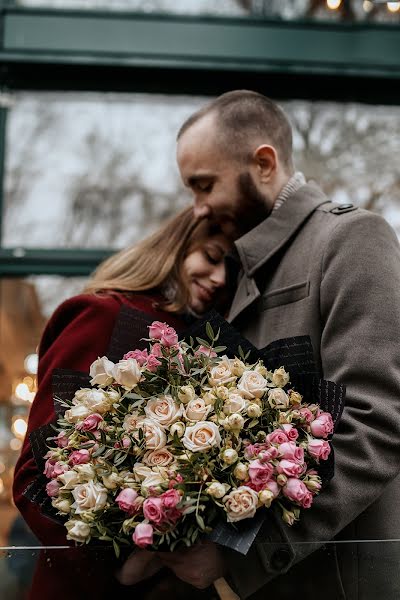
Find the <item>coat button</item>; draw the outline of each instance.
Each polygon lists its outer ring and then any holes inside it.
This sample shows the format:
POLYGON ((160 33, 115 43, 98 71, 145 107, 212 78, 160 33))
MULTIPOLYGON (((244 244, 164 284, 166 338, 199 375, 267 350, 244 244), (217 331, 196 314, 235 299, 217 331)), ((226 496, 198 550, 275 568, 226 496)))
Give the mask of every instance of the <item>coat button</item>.
POLYGON ((278 548, 272 555, 270 561, 271 565, 275 570, 280 571, 286 568, 290 564, 291 560, 291 554, 289 550, 284 548, 278 548))

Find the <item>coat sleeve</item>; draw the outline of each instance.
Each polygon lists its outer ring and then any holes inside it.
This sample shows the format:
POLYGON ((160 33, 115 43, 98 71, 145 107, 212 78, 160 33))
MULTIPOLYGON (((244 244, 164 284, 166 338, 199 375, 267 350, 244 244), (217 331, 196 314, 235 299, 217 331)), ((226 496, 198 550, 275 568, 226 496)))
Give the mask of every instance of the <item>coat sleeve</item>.
MULTIPOLYGON (((333 441, 335 456, 335 475, 327 488, 315 500, 310 510, 302 511, 300 522, 291 528, 284 525, 278 517, 268 519, 267 524, 246 558, 246 569, 242 560, 241 575, 237 575, 239 557, 234 556, 230 562, 232 578, 241 596, 245 598, 307 556, 325 541, 330 540, 362 513, 381 496, 386 487, 400 472, 400 353, 398 349, 400 337, 400 253, 398 241, 394 232, 383 218, 365 211, 356 211, 347 215, 337 217, 321 255, 320 315, 316 315, 322 323, 320 352, 324 379, 346 383, 347 392, 344 411, 333 441), (285 552, 288 560, 274 562, 274 556, 284 557, 285 552)), ((362 537, 362 531, 357 531, 357 535, 362 537)))
POLYGON ((67 545, 65 529, 40 513, 38 506, 28 500, 22 493, 38 474, 36 464, 33 458, 29 442, 29 432, 55 419, 52 394, 52 373, 55 368, 64 368, 87 372, 91 363, 98 357, 105 354, 121 303, 113 296, 96 296, 82 295, 67 300, 58 308, 46 326, 40 345, 39 352, 38 390, 29 415, 28 428, 21 454, 15 469, 13 491, 15 503, 31 530, 44 545, 67 545))

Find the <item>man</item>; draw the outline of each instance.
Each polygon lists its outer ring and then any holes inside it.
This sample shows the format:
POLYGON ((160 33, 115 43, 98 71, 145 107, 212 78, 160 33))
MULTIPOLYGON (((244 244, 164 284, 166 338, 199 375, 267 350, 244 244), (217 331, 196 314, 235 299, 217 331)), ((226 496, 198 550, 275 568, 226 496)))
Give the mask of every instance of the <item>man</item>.
POLYGON ((335 476, 309 511, 302 511, 300 522, 290 529, 270 510, 266 523, 246 557, 221 551, 211 544, 161 558, 180 578, 202 588, 224 573, 242 598, 314 598, 376 600, 379 595, 386 600, 400 597, 399 564, 399 544, 367 543, 332 544, 312 552, 327 540, 379 540, 400 538, 399 494, 400 400, 400 252, 395 233, 381 217, 349 205, 335 206, 315 184, 307 184, 302 174, 293 172, 291 127, 284 113, 274 102, 253 91, 234 91, 220 96, 188 119, 178 134, 177 159, 183 182, 193 192, 197 216, 216 220, 226 233, 236 232, 239 269, 238 285, 228 319, 259 349, 274 340, 297 335, 311 335, 316 359, 323 378, 346 384, 347 394, 343 415, 333 441, 335 452, 335 476))

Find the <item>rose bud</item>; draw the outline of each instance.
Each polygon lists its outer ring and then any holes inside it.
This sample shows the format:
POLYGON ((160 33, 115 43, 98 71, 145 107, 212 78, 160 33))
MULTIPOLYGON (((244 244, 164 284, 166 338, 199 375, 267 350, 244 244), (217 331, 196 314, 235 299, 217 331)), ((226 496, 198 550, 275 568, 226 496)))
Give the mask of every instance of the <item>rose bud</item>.
POLYGON ((153 529, 152 525, 144 523, 139 523, 136 527, 132 537, 133 542, 140 548, 145 548, 153 543, 153 529))
POLYGON ((239 462, 236 466, 233 472, 234 476, 239 480, 243 481, 247 479, 248 477, 248 467, 245 463, 239 462))
POLYGON ((227 492, 229 488, 229 485, 215 481, 214 480, 207 488, 207 493, 211 496, 218 499, 222 498, 227 492))
POLYGON ((244 424, 244 418, 238 413, 234 413, 227 417, 227 421, 231 430, 236 431, 238 431, 243 428, 244 424))
POLYGON ((259 492, 259 499, 260 503, 269 508, 274 498, 274 495, 272 491, 268 490, 263 490, 259 492))
POLYGON ((226 448, 221 454, 221 458, 225 464, 230 465, 234 464, 238 459, 238 456, 237 451, 231 448, 226 448))
POLYGON ((286 485, 287 481, 287 477, 283 474, 279 474, 276 479, 277 483, 281 486, 282 486, 286 485))
POLYGON ((262 411, 261 407, 254 403, 252 403, 248 405, 247 410, 247 415, 252 418, 257 418, 261 416, 262 412, 262 411))
POLYGON ((180 438, 184 435, 185 431, 185 424, 182 422, 178 421, 170 426, 170 433, 172 436, 176 433, 179 438, 180 438))

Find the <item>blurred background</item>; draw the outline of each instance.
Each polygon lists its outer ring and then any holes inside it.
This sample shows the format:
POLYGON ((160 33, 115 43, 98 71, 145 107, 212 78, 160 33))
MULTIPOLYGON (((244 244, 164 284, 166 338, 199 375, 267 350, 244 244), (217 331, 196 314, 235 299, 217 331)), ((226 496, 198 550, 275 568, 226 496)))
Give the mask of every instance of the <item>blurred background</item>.
MULTIPOLYGON (((175 161, 175 138, 181 122, 209 98, 227 90, 244 87, 257 90, 279 101, 293 124, 296 166, 309 178, 317 180, 332 199, 341 203, 351 202, 383 215, 400 234, 400 2, 346 0, 0 0, 0 259, 0 547, 35 544, 18 521, 11 497, 12 471, 25 435, 27 418, 36 391, 37 345, 46 320, 61 301, 80 291, 96 264, 115 250, 139 240, 191 200, 181 185, 175 161)), ((10 599, 22 594, 17 571, 9 568, 5 579, 10 599)))

